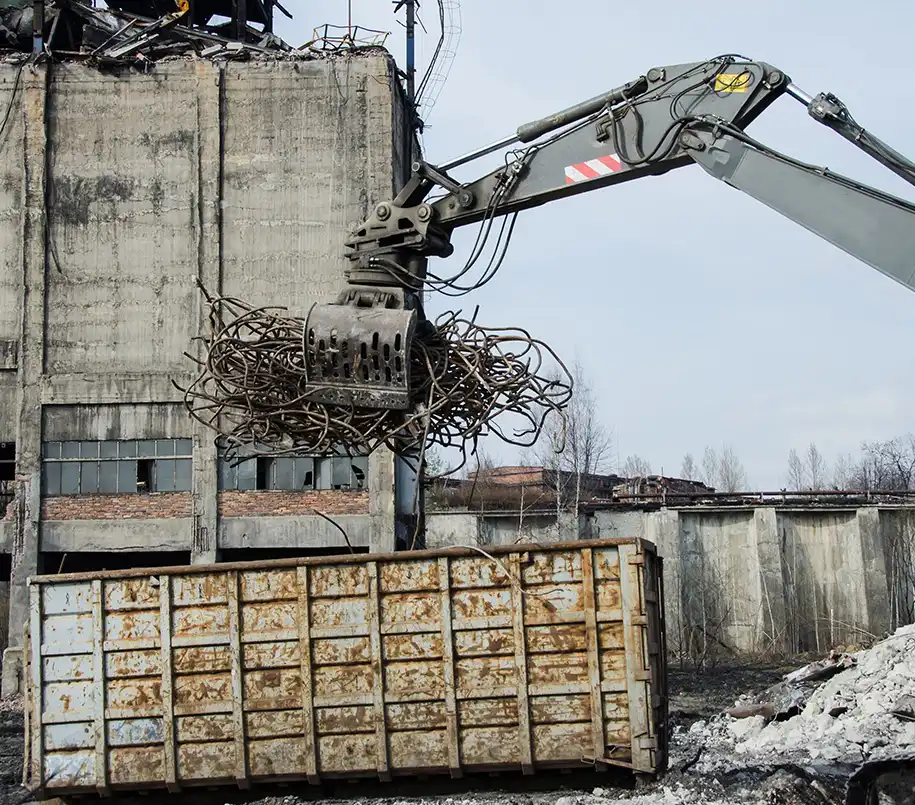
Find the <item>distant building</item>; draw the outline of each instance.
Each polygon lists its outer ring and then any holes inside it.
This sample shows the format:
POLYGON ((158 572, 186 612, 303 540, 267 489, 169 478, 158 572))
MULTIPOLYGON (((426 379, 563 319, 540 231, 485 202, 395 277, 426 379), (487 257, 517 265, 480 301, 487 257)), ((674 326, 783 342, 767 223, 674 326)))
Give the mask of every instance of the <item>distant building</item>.
POLYGON ((699 481, 656 475, 630 478, 615 486, 613 490, 613 498, 622 499, 626 497, 653 498, 662 498, 666 496, 687 496, 706 495, 714 493, 715 489, 699 481))
POLYGON ((569 505, 577 496, 580 503, 623 503, 636 499, 640 501, 661 500, 667 496, 693 496, 714 493, 714 489, 699 481, 654 475, 645 477, 629 478, 615 474, 584 474, 579 477, 576 473, 537 466, 519 465, 488 468, 470 472, 466 479, 446 479, 432 483, 428 501, 430 508, 550 508, 555 507, 558 495, 562 504, 569 505))

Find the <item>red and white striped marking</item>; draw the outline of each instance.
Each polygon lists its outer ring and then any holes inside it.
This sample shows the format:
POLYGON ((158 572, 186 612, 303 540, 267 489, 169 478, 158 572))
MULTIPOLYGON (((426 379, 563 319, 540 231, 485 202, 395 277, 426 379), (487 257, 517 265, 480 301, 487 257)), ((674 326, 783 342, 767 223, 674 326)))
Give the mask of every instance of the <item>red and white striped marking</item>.
POLYGON ((583 182, 620 171, 622 167, 617 155, 612 154, 565 167, 566 184, 583 182))

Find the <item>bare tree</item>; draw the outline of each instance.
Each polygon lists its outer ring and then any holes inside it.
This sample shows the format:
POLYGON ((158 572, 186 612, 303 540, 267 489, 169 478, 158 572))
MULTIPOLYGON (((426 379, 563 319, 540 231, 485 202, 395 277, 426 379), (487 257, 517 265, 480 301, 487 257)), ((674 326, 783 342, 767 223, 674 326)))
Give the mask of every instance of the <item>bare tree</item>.
POLYGON ((825 478, 827 469, 825 460, 817 448, 815 444, 811 442, 805 455, 805 459, 809 488, 814 491, 822 489, 825 483, 825 478))
POLYGON ((788 464, 788 473, 787 484, 789 489, 793 491, 800 491, 804 489, 806 485, 806 472, 804 463, 799 456, 796 449, 792 448, 789 453, 788 464))
POLYGON ((472 481, 467 504, 470 509, 476 504, 481 510, 485 508, 487 495, 493 484, 491 472, 495 467, 495 461, 482 447, 478 447, 474 456, 469 459, 467 470, 467 478, 472 481))
POLYGON ((621 474, 627 478, 646 477, 652 474, 650 462, 642 457, 634 454, 627 457, 621 469, 621 474))
POLYGON ((855 469, 855 464, 850 454, 840 454, 837 458, 833 468, 832 477, 832 483, 835 489, 840 490, 845 490, 850 488, 853 484, 855 469))
POLYGON ((702 462, 702 475, 700 479, 705 483, 716 488, 719 482, 719 466, 720 464, 718 456, 714 448, 706 446, 702 462))
POLYGON ((699 476, 699 469, 691 453, 687 453, 683 459, 680 471, 680 477, 687 480, 696 480, 699 476))
POLYGON ((720 458, 718 479, 721 491, 732 493, 746 490, 748 483, 745 469, 731 446, 725 444, 720 458))
POLYGON ((435 448, 429 448, 424 451, 423 458, 423 469, 424 475, 428 478, 434 478, 441 475, 447 471, 447 464, 439 449, 435 448))
POLYGON ((863 456, 853 474, 853 481, 856 488, 876 491, 909 490, 915 488, 915 436, 910 434, 885 442, 865 443, 862 448, 863 456))
POLYGON ((541 466, 552 471, 556 482, 557 508, 572 504, 576 513, 580 506, 583 477, 607 471, 612 454, 612 433, 599 419, 597 402, 591 386, 580 363, 575 362, 571 370, 574 384, 572 398, 563 415, 551 414, 538 443, 533 452, 541 466))

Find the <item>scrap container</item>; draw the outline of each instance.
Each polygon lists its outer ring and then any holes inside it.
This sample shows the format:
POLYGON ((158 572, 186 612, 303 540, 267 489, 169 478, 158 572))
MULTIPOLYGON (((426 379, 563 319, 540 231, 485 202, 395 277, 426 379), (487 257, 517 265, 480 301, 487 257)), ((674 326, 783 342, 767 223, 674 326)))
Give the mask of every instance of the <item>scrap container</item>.
POLYGON ((27 657, 25 784, 42 797, 190 788, 346 778, 509 771, 536 773, 547 769, 621 766, 641 773, 659 773, 666 764, 666 691, 661 560, 652 544, 635 538, 562 543, 342 556, 31 577, 27 657))

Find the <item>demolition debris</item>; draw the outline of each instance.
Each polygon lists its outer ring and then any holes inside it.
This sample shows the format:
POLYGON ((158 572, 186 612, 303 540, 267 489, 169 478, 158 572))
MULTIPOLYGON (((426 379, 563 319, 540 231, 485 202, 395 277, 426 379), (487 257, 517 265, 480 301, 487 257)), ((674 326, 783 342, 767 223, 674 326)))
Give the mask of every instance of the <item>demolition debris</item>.
MULTIPOLYGON (((331 405, 313 400, 315 367, 303 343, 307 319, 293 317, 281 308, 254 308, 236 299, 210 296, 209 335, 203 340, 205 358, 194 359, 200 374, 185 391, 185 404, 192 417, 218 432, 228 448, 255 445, 270 453, 330 453, 342 446, 356 454, 368 453, 383 444, 397 452, 420 452, 432 445, 468 452, 474 450, 479 438, 491 433, 514 445, 529 446, 537 440, 548 414, 562 412, 572 396, 572 378, 556 354, 545 344, 516 328, 488 329, 453 312, 426 323, 428 332, 412 341, 405 368, 409 371, 411 407, 407 410, 389 410, 350 404, 331 405), (500 421, 509 413, 511 432, 500 421)), ((356 354, 352 367, 342 360, 338 371, 371 378, 394 362, 378 354, 379 350, 366 349, 356 354)), ((348 354, 345 340, 339 350, 348 354)))
POLYGON ((147 64, 169 57, 190 57, 244 59, 260 56, 300 58, 319 52, 357 49, 382 42, 377 36, 371 41, 334 38, 329 31, 315 33, 315 38, 295 49, 273 33, 273 13, 275 8, 291 19, 292 15, 276 0, 209 0, 205 3, 186 0, 110 0, 104 9, 73 0, 9 0, 0 11, 0 56, 18 52, 56 59, 88 61, 100 67, 147 64), (34 20, 40 20, 41 24, 33 27, 34 20))

